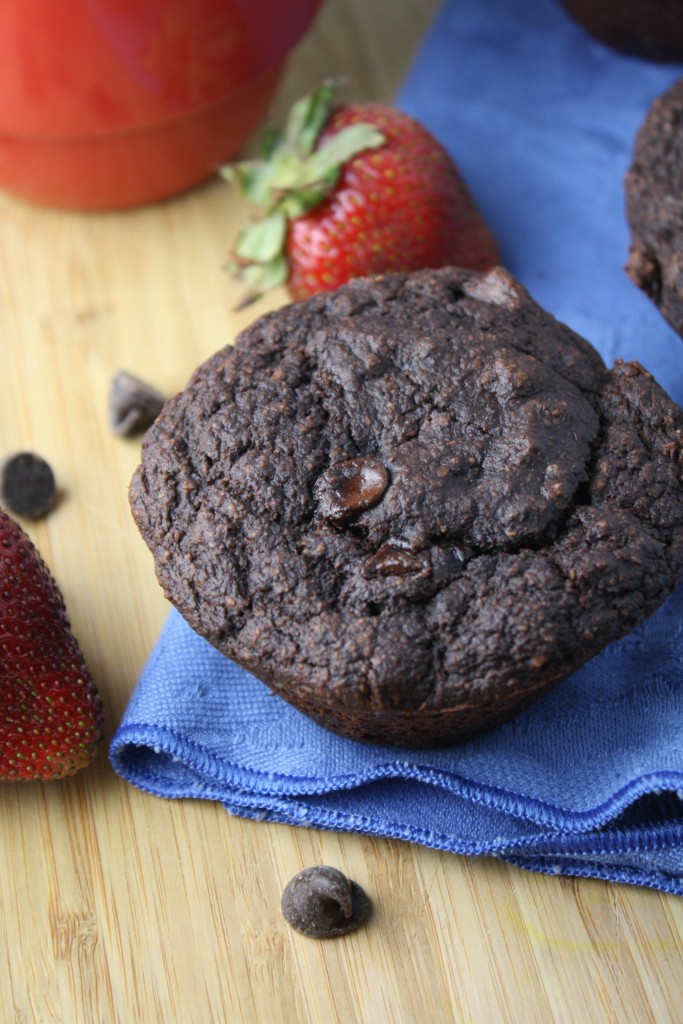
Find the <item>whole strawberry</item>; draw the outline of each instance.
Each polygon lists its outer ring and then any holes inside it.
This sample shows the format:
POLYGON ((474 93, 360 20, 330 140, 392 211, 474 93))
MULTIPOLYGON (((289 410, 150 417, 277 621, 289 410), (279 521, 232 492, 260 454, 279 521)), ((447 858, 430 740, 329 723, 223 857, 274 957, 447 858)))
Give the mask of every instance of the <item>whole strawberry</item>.
POLYGON ((62 595, 45 564, 25 532, 7 513, 0 509, 0 779, 13 781, 62 779, 85 767, 92 758, 102 734, 102 703, 86 668, 77 642, 72 634, 62 595))
POLYGON ((468 189, 449 154, 423 126, 394 107, 380 103, 352 104, 333 110, 334 83, 327 83, 292 107, 284 132, 269 135, 262 160, 247 161, 222 170, 224 177, 237 183, 244 195, 263 209, 264 217, 241 231, 230 268, 247 283, 247 302, 272 287, 286 283, 295 299, 334 289, 356 276, 455 265, 483 271, 499 262, 496 242, 474 205, 468 189))

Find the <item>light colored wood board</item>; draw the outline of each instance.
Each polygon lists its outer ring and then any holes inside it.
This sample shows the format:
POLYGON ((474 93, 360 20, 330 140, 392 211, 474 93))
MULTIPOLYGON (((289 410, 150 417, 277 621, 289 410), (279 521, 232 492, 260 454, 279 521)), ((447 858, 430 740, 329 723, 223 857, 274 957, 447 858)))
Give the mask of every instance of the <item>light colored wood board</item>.
MULTIPOLYGON (((679 1019, 683 909, 681 900, 628 887, 531 875, 491 859, 469 860, 397 842, 241 821, 210 802, 165 802, 127 786, 111 771, 104 746, 91 769, 62 784, 0 787, 0 1019, 17 1024, 276 1022, 535 1022, 634 1021, 661 1024, 679 1019), (278 912, 282 888, 297 870, 320 861, 337 865, 365 886, 376 902, 369 927, 339 942, 321 943, 292 933, 278 912)), ((284 291, 249 311, 233 312, 240 291, 220 269, 246 211, 224 183, 216 181, 168 203, 124 213, 87 216, 39 208, 0 194, 0 453, 29 447, 51 460, 64 495, 47 520, 26 526, 61 584, 77 634, 107 706, 107 740, 115 729, 168 611, 148 554, 130 518, 125 491, 139 456, 139 441, 112 438, 106 422, 106 397, 110 376, 121 366, 174 393, 197 365, 256 315, 286 300, 284 291)), ((415 0, 328 0, 314 30, 293 55, 274 108, 276 112, 326 74, 346 74, 355 94, 390 98, 400 82, 437 4, 415 0)))

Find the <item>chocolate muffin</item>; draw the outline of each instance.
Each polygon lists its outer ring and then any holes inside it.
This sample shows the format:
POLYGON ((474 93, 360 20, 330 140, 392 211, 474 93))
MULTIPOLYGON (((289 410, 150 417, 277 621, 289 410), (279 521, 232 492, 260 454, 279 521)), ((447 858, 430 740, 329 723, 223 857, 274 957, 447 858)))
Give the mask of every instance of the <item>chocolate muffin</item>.
POLYGON ((679 79, 670 89, 654 100, 636 138, 632 164, 625 179, 626 209, 631 235, 631 245, 626 270, 635 284, 645 292, 677 332, 683 337, 683 79, 679 79))
POLYGON ((655 62, 669 62, 683 60, 683 0, 562 0, 564 6, 580 25, 596 39, 615 50, 655 62))
POLYGON ((197 370, 185 391, 169 401, 143 441, 142 461, 129 490, 133 515, 155 558, 158 577, 167 595, 198 633, 305 713, 337 733, 358 739, 411 746, 438 745, 500 722, 548 690, 607 644, 643 621, 676 586, 683 564, 682 414, 641 365, 618 363, 608 371, 591 345, 544 312, 507 273, 447 269, 364 279, 262 317, 197 370))

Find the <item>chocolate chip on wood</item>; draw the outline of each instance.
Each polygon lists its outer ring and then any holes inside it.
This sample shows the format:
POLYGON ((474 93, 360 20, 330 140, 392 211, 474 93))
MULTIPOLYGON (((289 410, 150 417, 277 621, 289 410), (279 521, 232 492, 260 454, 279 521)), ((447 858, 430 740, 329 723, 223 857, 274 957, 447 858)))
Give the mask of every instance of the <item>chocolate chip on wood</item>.
POLYGON ((31 452, 19 452, 6 458, 0 466, 0 498, 4 506, 13 514, 31 519, 44 517, 55 505, 57 498, 57 492, 54 474, 50 465, 44 458, 31 452))
POLYGON ((284 889, 281 901, 281 907, 284 918, 293 928, 304 935, 320 938, 336 938, 354 931, 367 922, 371 909, 371 903, 363 889, 337 869, 329 866, 320 865, 305 869, 293 877, 284 889))
POLYGON ((109 421, 112 432, 121 436, 130 436, 144 431, 152 424, 161 411, 165 400, 162 394, 146 382, 122 369, 116 373, 110 382, 109 399, 109 421))

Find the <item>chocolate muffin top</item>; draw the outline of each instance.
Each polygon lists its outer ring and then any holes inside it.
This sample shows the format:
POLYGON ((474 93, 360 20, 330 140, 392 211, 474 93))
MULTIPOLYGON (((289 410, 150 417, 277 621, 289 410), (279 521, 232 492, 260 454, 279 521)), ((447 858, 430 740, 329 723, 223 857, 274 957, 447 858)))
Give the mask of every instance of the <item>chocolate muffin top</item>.
POLYGON ((155 557, 157 574, 167 596, 201 635, 302 710, 345 736, 410 745, 439 744, 503 720, 650 614, 676 585, 683 561, 683 490, 681 486, 681 413, 642 366, 618 363, 608 372, 593 347, 541 309, 508 273, 448 269, 362 280, 264 316, 198 369, 185 391, 168 402, 147 435, 130 491, 132 512, 155 557))
MULTIPOLYGON (((683 79, 679 79, 670 89, 654 100, 636 137, 632 164, 625 179, 626 211, 631 233, 631 247, 626 269, 633 282, 644 291, 678 333, 683 337, 683 79)), ((680 15, 683 32, 683 10, 680 15)))

